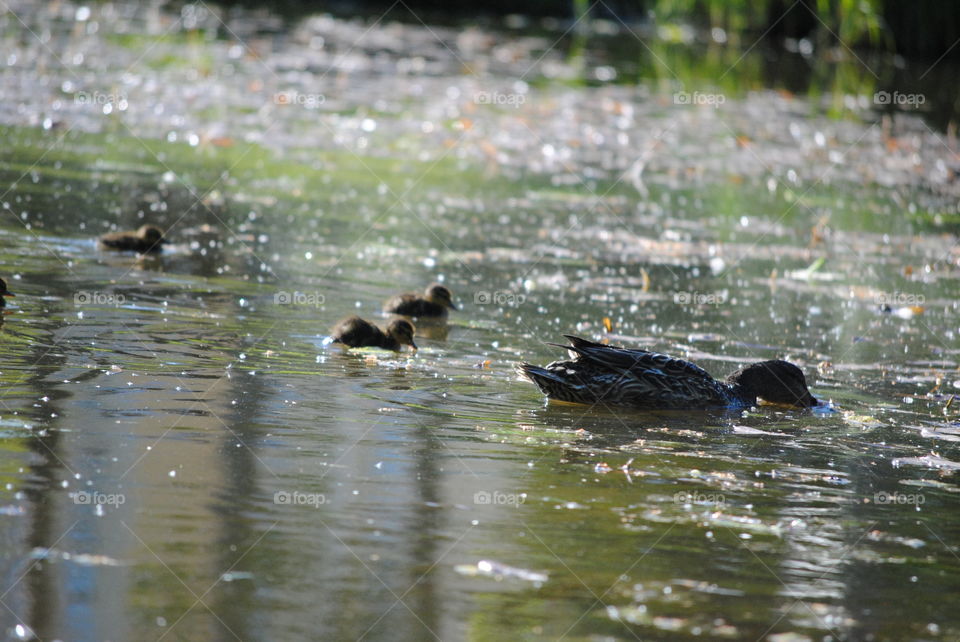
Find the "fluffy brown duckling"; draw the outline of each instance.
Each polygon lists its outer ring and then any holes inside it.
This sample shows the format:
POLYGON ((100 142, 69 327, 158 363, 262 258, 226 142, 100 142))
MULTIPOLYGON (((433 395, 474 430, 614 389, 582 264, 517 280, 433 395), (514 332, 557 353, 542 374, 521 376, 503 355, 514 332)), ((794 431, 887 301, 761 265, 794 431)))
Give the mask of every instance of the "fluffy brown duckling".
POLYGON ((400 351, 403 345, 408 345, 417 350, 414 340, 415 327, 412 323, 404 319, 396 319, 390 322, 385 332, 374 324, 357 316, 352 316, 339 322, 332 330, 331 337, 333 343, 340 343, 350 347, 377 347, 390 350, 400 351))
POLYGON ((448 288, 438 283, 433 283, 427 287, 423 294, 406 293, 394 296, 385 302, 384 310, 389 313, 412 317, 425 318, 446 318, 449 309, 457 310, 456 306, 452 301, 452 293, 448 288))
POLYGON ((146 223, 135 231, 122 231, 105 234, 99 238, 100 244, 106 248, 125 251, 135 251, 140 253, 157 252, 161 250, 164 241, 162 229, 146 223))
POLYGON ((0 308, 4 308, 6 306, 6 302, 4 297, 15 297, 15 294, 9 291, 5 282, 3 279, 0 279, 0 308))

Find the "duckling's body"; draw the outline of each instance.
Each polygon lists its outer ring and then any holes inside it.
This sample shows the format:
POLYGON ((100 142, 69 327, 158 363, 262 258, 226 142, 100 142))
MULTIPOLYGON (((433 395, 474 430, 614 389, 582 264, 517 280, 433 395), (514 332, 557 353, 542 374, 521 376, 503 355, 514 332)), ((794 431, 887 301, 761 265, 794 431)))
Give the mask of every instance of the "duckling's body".
POLYGON ((415 330, 413 324, 403 319, 395 319, 387 326, 386 333, 376 325, 357 316, 352 316, 341 321, 334 327, 331 334, 333 342, 342 344, 352 347, 376 347, 396 351, 401 351, 403 345, 410 345, 414 350, 418 349, 413 340, 415 330))
POLYGON ((550 398, 574 403, 620 405, 647 408, 697 409, 723 407, 748 407, 756 404, 758 397, 773 403, 802 407, 813 407, 819 403, 808 390, 803 373, 798 367, 786 361, 774 360, 752 364, 734 373, 724 382, 716 380, 700 367, 684 360, 645 350, 634 350, 604 345, 569 335, 564 335, 573 345, 567 347, 574 359, 554 362, 544 367, 523 363, 517 368, 520 374, 534 383, 550 398))
POLYGON ((140 253, 157 252, 161 250, 164 241, 162 230, 152 225, 144 225, 135 231, 124 231, 105 234, 98 239, 102 246, 111 249, 126 251, 135 251, 140 253))
POLYGON ((4 297, 14 297, 15 294, 9 291, 5 282, 3 279, 0 279, 0 308, 6 308, 6 301, 4 297))
POLYGON ((452 301, 452 294, 449 289, 438 283, 434 283, 427 287, 423 294, 407 293, 394 296, 385 302, 384 310, 389 313, 418 318, 446 318, 449 309, 457 310, 452 301))

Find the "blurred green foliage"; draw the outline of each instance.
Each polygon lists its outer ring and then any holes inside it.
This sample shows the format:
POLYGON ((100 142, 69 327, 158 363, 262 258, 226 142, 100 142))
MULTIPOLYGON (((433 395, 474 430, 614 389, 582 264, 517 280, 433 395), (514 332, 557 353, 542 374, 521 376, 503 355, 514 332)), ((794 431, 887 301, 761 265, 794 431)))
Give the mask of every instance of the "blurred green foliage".
POLYGON ((811 38, 821 43, 833 40, 852 48, 873 48, 921 58, 960 57, 960 47, 954 46, 960 38, 960 3, 955 0, 786 0, 603 0, 532 0, 519 4, 511 0, 489 0, 481 4, 453 4, 445 0, 410 0, 402 5, 384 0, 357 0, 342 2, 283 0, 267 3, 260 0, 220 0, 219 4, 268 8, 273 12, 291 19, 318 12, 346 15, 389 13, 402 20, 401 13, 415 12, 421 19, 438 24, 468 19, 483 22, 503 15, 516 14, 576 19, 588 11, 593 16, 632 24, 652 20, 658 23, 673 22, 725 29, 733 43, 745 39, 752 43, 760 34, 772 38, 811 38))
POLYGON ((893 43, 883 28, 883 2, 879 0, 814 0, 786 3, 781 0, 655 0, 652 8, 653 14, 658 21, 692 21, 723 29, 735 39, 746 33, 760 32, 791 37, 814 37, 820 40, 835 39, 849 46, 868 44, 872 46, 886 46, 893 43))

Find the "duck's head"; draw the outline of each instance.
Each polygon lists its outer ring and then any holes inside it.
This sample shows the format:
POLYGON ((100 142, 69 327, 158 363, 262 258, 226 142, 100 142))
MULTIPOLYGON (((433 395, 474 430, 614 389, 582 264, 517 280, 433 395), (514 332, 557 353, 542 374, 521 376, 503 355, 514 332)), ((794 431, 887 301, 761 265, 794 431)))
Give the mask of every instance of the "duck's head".
POLYGON ((387 327, 387 335, 394 339, 398 343, 402 346, 407 345, 411 346, 414 351, 418 349, 414 341, 415 328, 412 323, 404 319, 394 319, 387 327))
POLYGON ((147 242, 155 245, 163 241, 163 233, 161 229, 152 225, 146 224, 137 229, 137 236, 147 242))
POLYGON ((452 293, 448 288, 438 283, 433 283, 425 290, 425 299, 431 302, 454 310, 458 309, 452 301, 452 293))
POLYGON ((728 382, 741 388, 746 395, 752 398, 759 398, 772 403, 804 408, 818 406, 819 402, 808 389, 803 371, 794 364, 781 360, 770 360, 753 364, 743 368, 728 377, 728 382))
POLYGON ((14 293, 7 289, 7 282, 0 278, 0 308, 4 308, 7 307, 7 301, 2 297, 9 296, 17 296, 14 293))

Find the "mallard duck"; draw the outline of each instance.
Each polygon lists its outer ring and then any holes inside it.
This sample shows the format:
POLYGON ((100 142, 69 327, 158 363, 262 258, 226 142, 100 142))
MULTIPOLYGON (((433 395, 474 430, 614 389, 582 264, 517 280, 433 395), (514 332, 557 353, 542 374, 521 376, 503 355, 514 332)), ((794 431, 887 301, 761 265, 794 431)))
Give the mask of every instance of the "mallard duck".
POLYGON ((5 282, 3 279, 0 279, 0 308, 6 307, 6 301, 4 297, 15 297, 15 294, 9 291, 5 282))
POLYGON ((102 246, 111 249, 130 251, 135 251, 141 253, 156 252, 161 250, 164 241, 162 230, 152 225, 143 225, 135 231, 124 231, 105 234, 98 239, 102 246))
POLYGON ((333 329, 331 335, 332 342, 343 344, 350 347, 378 347, 390 350, 400 351, 403 345, 408 345, 417 350, 414 340, 415 326, 405 319, 396 319, 390 322, 385 332, 372 323, 357 316, 353 316, 340 321, 333 329))
POLYGON ((575 403, 621 405, 650 408, 700 409, 715 407, 748 407, 756 404, 758 398, 773 403, 803 408, 817 406, 819 402, 808 390, 802 370, 794 364, 781 360, 764 361, 747 366, 730 375, 724 383, 716 380, 700 367, 681 359, 650 351, 609 346, 570 335, 564 335, 573 345, 563 346, 570 352, 572 360, 553 362, 543 368, 526 363, 518 365, 518 372, 534 383, 550 398, 575 403))
POLYGON ((394 296, 385 302, 384 310, 389 313, 421 318, 438 317, 446 317, 449 309, 457 310, 456 306, 452 301, 452 293, 448 288, 438 283, 433 283, 427 287, 423 294, 407 293, 394 296))

